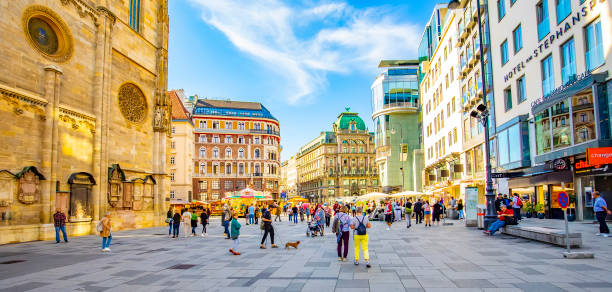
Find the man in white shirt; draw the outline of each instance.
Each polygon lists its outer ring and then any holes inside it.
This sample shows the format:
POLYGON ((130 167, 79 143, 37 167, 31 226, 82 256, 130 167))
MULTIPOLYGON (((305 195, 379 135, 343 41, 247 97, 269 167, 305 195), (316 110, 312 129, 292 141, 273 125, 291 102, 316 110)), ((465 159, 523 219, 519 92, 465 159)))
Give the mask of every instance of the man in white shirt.
POLYGON ((188 209, 185 209, 185 211, 182 216, 183 216, 184 231, 185 237, 188 237, 191 233, 191 231, 189 230, 191 226, 191 214, 188 209))

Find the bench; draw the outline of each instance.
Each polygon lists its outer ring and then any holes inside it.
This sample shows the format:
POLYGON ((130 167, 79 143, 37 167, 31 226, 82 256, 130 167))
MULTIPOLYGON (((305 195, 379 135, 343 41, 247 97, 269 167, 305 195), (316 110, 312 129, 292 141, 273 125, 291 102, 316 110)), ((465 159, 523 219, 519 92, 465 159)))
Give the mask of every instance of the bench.
MULTIPOLYGON (((509 225, 501 229, 502 233, 509 235, 520 237, 543 242, 565 247, 566 245, 565 231, 559 229, 544 227, 539 227, 515 225, 509 225)), ((582 233, 573 233, 569 232, 569 242, 571 247, 580 247, 582 244, 582 233)))

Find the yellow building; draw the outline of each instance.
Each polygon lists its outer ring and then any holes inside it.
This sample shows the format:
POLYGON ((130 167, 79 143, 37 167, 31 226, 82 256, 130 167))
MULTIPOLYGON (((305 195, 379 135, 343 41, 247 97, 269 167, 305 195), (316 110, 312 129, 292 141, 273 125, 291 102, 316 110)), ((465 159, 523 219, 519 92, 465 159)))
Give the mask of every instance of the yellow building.
POLYGON ((172 126, 171 131, 172 135, 170 145, 169 169, 170 181, 170 198, 171 202, 179 201, 186 202, 193 200, 192 189, 193 160, 195 144, 194 135, 194 125, 190 112, 184 107, 183 100, 185 99, 183 90, 173 90, 168 93, 172 109, 172 126))
POLYGON ((348 110, 340 114, 333 126, 333 130, 321 132, 321 135, 302 147, 296 155, 297 165, 297 192, 301 196, 317 202, 331 202, 340 197, 357 196, 372 192, 379 191, 378 174, 375 162, 374 134, 368 131, 363 120, 356 114, 348 110))
POLYGON ((0 132, 0 244, 54 238, 53 212, 57 207, 67 214, 69 235, 92 234, 98 221, 108 210, 112 213, 113 230, 154 226, 163 223, 165 198, 168 194, 166 149, 169 135, 169 105, 166 94, 168 22, 167 0, 146 1, 136 0, 114 1, 90 0, 23 0, 1 2, 0 14, 0 132))

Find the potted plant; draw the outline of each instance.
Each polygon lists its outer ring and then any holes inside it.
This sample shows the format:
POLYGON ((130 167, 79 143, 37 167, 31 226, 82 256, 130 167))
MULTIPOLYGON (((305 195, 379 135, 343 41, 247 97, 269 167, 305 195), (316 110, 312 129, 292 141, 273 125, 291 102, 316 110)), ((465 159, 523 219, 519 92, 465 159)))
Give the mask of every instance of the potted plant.
POLYGON ((537 213, 537 217, 540 219, 544 219, 545 215, 545 205, 540 203, 541 204, 536 204, 535 209, 535 210, 537 213))
POLYGON ((528 201, 529 202, 525 202, 523 207, 525 208, 526 212, 526 216, 527 218, 531 218, 533 216, 534 212, 534 207, 533 203, 528 201))
POLYGON ((570 195, 569 197, 569 201, 568 216, 568 221, 570 221, 571 222, 576 220, 575 207, 576 196, 574 195, 570 195), (573 210, 575 211, 572 211, 573 210))

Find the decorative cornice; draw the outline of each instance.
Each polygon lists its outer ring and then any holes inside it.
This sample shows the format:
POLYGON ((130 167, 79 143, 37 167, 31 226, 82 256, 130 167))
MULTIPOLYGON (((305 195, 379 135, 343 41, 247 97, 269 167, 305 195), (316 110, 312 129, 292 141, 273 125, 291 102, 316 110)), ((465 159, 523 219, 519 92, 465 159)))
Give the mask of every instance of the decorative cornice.
POLYGON ((101 15, 105 16, 110 19, 111 19, 113 25, 115 24, 117 20, 117 16, 111 11, 107 8, 103 6, 98 6, 97 9, 98 13, 101 15))
POLYGON ((14 88, 9 87, 2 84, 0 84, 0 96, 2 96, 14 99, 18 101, 26 103, 31 105, 36 106, 44 107, 48 102, 47 100, 43 98, 27 92, 14 88))
POLYGON ((64 5, 68 5, 72 2, 75 8, 76 8, 79 15, 82 18, 88 15, 92 18, 93 22, 97 25, 98 21, 98 14, 96 9, 92 6, 82 0, 60 0, 60 2, 64 5))
POLYGON ((59 108, 60 113, 72 116, 76 118, 77 118, 90 121, 95 123, 97 121, 96 120, 95 116, 89 113, 78 110, 73 108, 66 105, 60 105, 59 108))

